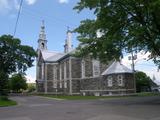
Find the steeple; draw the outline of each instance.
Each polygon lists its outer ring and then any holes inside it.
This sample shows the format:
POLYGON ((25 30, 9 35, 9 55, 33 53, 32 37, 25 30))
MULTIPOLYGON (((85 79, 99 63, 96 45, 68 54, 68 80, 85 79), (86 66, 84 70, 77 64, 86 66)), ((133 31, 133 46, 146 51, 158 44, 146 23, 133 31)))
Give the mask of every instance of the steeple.
POLYGON ((47 42, 46 38, 45 29, 44 21, 43 19, 40 32, 38 42, 38 49, 41 50, 47 50, 47 42))
POLYGON ((67 37, 65 41, 64 50, 65 53, 67 53, 71 51, 72 49, 72 31, 68 29, 70 28, 68 26, 67 28, 67 37))

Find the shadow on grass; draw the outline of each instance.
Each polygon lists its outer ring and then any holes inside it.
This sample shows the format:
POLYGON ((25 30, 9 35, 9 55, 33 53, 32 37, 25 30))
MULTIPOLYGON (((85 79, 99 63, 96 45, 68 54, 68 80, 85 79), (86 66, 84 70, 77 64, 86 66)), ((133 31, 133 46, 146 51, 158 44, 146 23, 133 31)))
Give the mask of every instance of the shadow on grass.
POLYGON ((0 107, 3 107, 16 105, 18 104, 16 102, 9 99, 8 98, 7 96, 0 96, 0 107))

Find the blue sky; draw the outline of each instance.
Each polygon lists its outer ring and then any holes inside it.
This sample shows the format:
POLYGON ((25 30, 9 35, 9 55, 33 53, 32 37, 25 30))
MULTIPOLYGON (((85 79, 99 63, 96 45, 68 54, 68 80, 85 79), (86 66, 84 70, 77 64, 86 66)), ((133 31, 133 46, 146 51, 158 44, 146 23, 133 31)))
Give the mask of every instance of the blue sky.
MULTIPOLYGON (((71 30, 72 29, 76 28, 80 23, 81 20, 88 18, 95 18, 91 12, 87 10, 84 11, 79 14, 74 10, 73 9, 73 8, 79 0, 24 0, 22 8, 16 34, 15 37, 17 37, 21 39, 22 40, 22 44, 33 46, 36 50, 37 46, 37 42, 41 24, 41 21, 44 20, 45 22, 47 39, 48 41, 48 49, 51 50, 59 51, 63 52, 63 49, 64 41, 66 38, 66 34, 67 26, 69 26, 71 30)), ((0 27, 1 25, 0 35, 7 34, 13 34, 17 15, 19 7, 20 0, 0 0, 0 27)), ((160 76, 152 62, 148 62, 141 60, 137 62, 136 67, 137 69, 142 70, 152 77, 154 73, 156 77, 156 78, 160 80, 160 76)), ((35 66, 27 71, 27 76, 31 79, 35 79, 35 66)), ((73 45, 75 48, 78 44, 78 42, 76 39, 76 34, 73 34, 73 45)), ((127 59, 124 59, 124 64, 126 64, 130 68, 130 64, 127 59)))

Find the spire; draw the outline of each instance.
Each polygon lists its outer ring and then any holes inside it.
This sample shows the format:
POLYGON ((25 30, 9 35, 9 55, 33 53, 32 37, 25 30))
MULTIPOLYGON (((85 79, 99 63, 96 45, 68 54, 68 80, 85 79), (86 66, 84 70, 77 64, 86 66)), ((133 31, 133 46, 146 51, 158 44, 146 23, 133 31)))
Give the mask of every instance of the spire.
POLYGON ((42 20, 42 23, 39 36, 38 45, 38 49, 42 50, 46 50, 47 48, 47 42, 46 38, 45 29, 44 20, 42 20))
POLYGON ((64 50, 65 53, 67 53, 71 51, 72 49, 72 32, 69 28, 68 26, 67 29, 67 37, 65 41, 64 50))
POLYGON ((44 24, 44 20, 42 20, 42 24, 39 36, 39 39, 44 40, 46 40, 45 28, 44 24))

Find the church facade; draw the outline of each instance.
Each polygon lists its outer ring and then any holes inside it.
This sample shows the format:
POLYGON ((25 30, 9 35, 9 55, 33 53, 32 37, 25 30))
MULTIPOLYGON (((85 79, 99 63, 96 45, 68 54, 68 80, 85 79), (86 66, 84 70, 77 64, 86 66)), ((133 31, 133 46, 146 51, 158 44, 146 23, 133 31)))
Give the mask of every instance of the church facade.
POLYGON ((133 77, 133 71, 127 68, 119 62, 114 61, 109 64, 104 64, 97 60, 92 58, 89 56, 81 58, 73 57, 72 54, 75 50, 72 49, 71 38, 72 40, 72 33, 69 29, 67 32, 67 38, 65 41, 64 49, 64 53, 62 53, 54 51, 49 51, 47 48, 47 43, 44 23, 41 27, 41 30, 39 35, 37 52, 38 54, 36 66, 36 78, 37 92, 41 93, 52 94, 59 94, 74 95, 78 94, 85 95, 94 95, 98 96, 101 95, 124 94, 134 93, 135 91, 135 83, 133 77))

